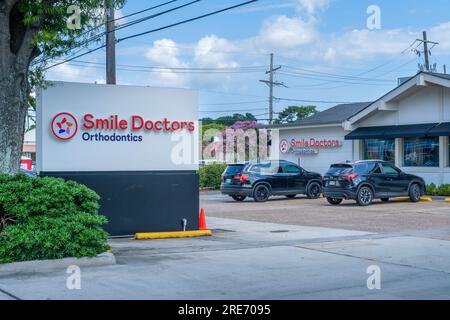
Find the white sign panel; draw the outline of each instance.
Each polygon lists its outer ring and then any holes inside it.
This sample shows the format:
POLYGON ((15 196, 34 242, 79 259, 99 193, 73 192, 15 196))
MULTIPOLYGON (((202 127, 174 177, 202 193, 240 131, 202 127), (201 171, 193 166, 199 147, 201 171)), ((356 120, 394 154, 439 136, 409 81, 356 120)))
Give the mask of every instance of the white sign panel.
POLYGON ((180 89, 103 85, 60 82, 55 82, 38 93, 37 126, 37 160, 38 170, 43 172, 110 171, 153 171, 198 170, 198 101, 197 92, 180 89))

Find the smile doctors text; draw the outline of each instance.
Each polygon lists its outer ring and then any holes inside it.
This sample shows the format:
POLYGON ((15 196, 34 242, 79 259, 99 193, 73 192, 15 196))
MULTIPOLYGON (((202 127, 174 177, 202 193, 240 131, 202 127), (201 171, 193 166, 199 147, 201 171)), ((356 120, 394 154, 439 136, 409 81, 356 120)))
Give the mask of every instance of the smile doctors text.
POLYGON ((172 131, 187 130, 191 132, 195 131, 195 123, 192 121, 171 121, 166 118, 162 120, 153 121, 151 120, 147 120, 137 115, 132 115, 130 122, 124 119, 120 119, 118 115, 112 115, 108 118, 95 118, 95 116, 91 114, 86 114, 83 118, 83 129, 88 130, 119 130, 126 131, 124 130, 139 131, 141 130, 146 131, 159 131, 157 132, 165 131, 169 132, 172 131))
POLYGON ((131 116, 129 120, 122 119, 117 115, 112 115, 107 118, 97 118, 92 114, 86 114, 83 118, 82 129, 85 131, 92 130, 98 133, 92 134, 85 132, 82 136, 83 141, 117 142, 142 142, 143 138, 142 136, 136 135, 140 132, 160 132, 165 133, 178 132, 184 130, 191 132, 195 132, 195 123, 192 121, 172 121, 166 118, 156 121, 145 119, 138 115, 131 116), (118 132, 111 135, 104 135, 98 132, 100 131, 115 131, 118 132), (125 135, 121 135, 122 131, 129 131, 133 132, 125 135))

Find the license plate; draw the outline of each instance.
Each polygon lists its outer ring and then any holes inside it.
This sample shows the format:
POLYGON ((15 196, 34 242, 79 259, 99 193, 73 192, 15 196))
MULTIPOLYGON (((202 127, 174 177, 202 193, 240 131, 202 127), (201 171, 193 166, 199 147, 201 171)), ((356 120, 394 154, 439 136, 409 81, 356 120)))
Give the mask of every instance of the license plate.
POLYGON ((329 181, 328 185, 331 186, 339 186, 340 185, 338 181, 329 181))
POLYGON ((231 179, 225 179, 225 183, 231 183, 231 179))

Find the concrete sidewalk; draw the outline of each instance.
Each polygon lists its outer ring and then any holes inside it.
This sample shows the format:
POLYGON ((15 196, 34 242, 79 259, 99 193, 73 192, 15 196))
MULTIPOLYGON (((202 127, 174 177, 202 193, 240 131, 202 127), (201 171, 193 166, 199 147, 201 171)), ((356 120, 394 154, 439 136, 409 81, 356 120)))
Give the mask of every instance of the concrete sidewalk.
POLYGON ((64 270, 43 275, 33 274, 10 277, 0 275, 0 299, 16 298, 27 299, 343 299, 450 299, 450 242, 445 240, 450 231, 446 229, 379 234, 347 230, 274 224, 217 218, 208 218, 208 226, 215 230, 213 237, 204 238, 139 241, 124 239, 110 241, 118 264, 114 266, 82 269, 81 290, 67 290, 66 285, 67 275, 64 270), (374 264, 381 268, 381 290, 368 290, 366 268, 374 264))

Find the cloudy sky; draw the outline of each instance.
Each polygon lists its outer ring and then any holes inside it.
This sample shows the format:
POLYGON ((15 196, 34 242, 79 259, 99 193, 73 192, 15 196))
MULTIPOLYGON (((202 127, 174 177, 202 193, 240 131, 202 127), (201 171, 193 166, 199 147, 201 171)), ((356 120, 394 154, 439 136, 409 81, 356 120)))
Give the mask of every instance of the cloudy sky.
MULTIPOLYGON (((234 112, 251 112, 261 119, 267 119, 268 86, 258 81, 267 77, 264 70, 268 68, 270 52, 275 54, 275 66, 282 66, 274 78, 287 86, 275 88, 275 111, 279 112, 289 105, 313 104, 323 110, 339 102, 370 101, 379 97, 394 87, 398 78, 414 75, 423 59, 413 52, 419 43, 413 44, 414 40, 422 36, 422 30, 427 30, 429 39, 441 43, 432 50, 431 64, 437 63, 437 71, 442 72, 443 65, 447 64, 450 72, 450 4, 448 0, 421 1, 417 0, 261 0, 255 3, 224 13, 186 24, 121 42, 117 46, 118 84, 191 88, 199 91, 201 116, 215 117, 234 112), (369 30, 367 22, 370 15, 367 11, 370 5, 377 5, 381 10, 381 29, 369 30), (170 69, 156 69, 148 67, 166 67, 170 69)), ((184 8, 118 31, 116 37, 120 38, 164 26, 243 2, 245 0, 203 0, 184 8)), ((101 50, 52 69, 47 74, 48 79, 57 80, 104 83, 104 71, 105 51, 101 50)), ((129 0, 118 13, 119 17, 168 1, 164 0, 153 1, 129 0)), ((193 0, 178 0, 166 6, 117 21, 119 25, 187 3, 193 0)))

